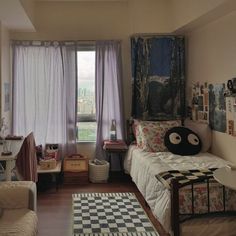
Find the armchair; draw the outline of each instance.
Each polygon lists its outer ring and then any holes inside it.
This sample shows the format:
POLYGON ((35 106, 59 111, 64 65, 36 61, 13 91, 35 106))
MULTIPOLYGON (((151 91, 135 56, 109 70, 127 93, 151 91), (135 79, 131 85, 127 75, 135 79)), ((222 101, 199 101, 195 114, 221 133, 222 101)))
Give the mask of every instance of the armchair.
POLYGON ((28 181, 15 181, 17 182, 11 181, 13 182, 0 182, 0 209, 2 209, 2 214, 0 214, 0 235, 29 236, 36 236, 37 232, 37 226, 36 203, 37 198, 36 195, 36 186, 34 182, 28 181))

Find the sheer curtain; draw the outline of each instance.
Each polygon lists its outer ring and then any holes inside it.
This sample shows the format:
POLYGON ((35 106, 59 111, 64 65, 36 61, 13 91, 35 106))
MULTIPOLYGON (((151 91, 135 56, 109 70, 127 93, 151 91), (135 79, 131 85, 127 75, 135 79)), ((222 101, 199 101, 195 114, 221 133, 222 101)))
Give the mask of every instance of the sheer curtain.
POLYGON ((40 45, 33 45, 33 43, 25 44, 27 43, 14 44, 13 49, 13 133, 16 135, 26 135, 32 131, 34 132, 36 144, 54 143, 58 143, 62 145, 64 150, 68 150, 67 145, 70 139, 76 139, 70 134, 71 130, 70 127, 75 124, 75 104, 76 100, 75 98, 76 92, 67 92, 72 86, 75 91, 75 86, 71 84, 71 81, 76 81, 75 74, 67 72, 76 64, 67 63, 72 59, 75 60, 72 51, 65 46, 60 47, 59 43, 45 43, 41 42, 40 45))
POLYGON ((77 51, 76 44, 74 43, 66 43, 60 48, 62 48, 63 70, 65 82, 65 99, 64 99, 66 111, 65 112, 65 116, 66 121, 65 126, 66 134, 65 141, 66 139, 64 151, 65 149, 65 151, 68 155, 76 153, 76 133, 77 111, 77 58, 77 54, 76 56, 77 51))
POLYGON ((97 127, 96 154, 96 158, 103 159, 103 153, 102 146, 103 140, 109 138, 109 131, 111 124, 112 119, 116 119, 117 133, 117 139, 124 139, 124 129, 123 106, 123 102, 121 78, 122 73, 121 68, 121 47, 120 42, 116 41, 97 41, 96 44, 96 83, 95 87, 96 91, 96 105, 97 127))

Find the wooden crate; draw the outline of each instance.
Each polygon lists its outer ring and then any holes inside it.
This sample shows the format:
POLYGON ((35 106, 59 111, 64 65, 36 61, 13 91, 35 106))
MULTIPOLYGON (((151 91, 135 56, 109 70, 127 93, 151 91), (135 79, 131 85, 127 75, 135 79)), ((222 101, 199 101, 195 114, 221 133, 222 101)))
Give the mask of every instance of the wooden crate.
POLYGON ((79 154, 75 154, 65 158, 63 162, 64 182, 66 184, 86 184, 90 181, 88 181, 89 177, 88 170, 88 158, 79 154))
POLYGON ((55 169, 57 164, 56 160, 54 159, 49 159, 47 160, 40 160, 39 165, 40 165, 40 169, 42 170, 46 170, 55 169))
POLYGON ((84 172, 88 171, 88 158, 80 155, 73 155, 69 157, 67 157, 65 158, 63 164, 63 170, 66 172, 84 172))

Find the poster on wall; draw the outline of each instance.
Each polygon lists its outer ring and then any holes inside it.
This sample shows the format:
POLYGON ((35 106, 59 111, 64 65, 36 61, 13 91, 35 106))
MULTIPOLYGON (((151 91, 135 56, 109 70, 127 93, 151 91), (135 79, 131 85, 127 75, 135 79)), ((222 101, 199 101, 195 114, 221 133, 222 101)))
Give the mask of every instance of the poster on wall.
POLYGON ((192 85, 192 91, 191 118, 196 121, 201 122, 209 123, 212 129, 221 132, 231 135, 236 137, 236 96, 232 96, 232 94, 229 94, 224 83, 220 84, 215 84, 201 83, 197 82, 192 85))
POLYGON ((4 83, 4 112, 6 112, 10 110, 10 84, 8 83, 4 83))
POLYGON ((224 94, 225 90, 225 84, 209 84, 208 88, 209 98, 209 123, 212 129, 221 132, 226 132, 226 106, 224 94))
POLYGON ((236 136, 236 97, 230 96, 228 97, 226 97, 226 112, 227 128, 227 132, 229 135, 236 136))
POLYGON ((192 119, 203 123, 209 123, 209 102, 208 85, 207 83, 201 84, 198 82, 195 84, 193 84, 192 93, 192 119))

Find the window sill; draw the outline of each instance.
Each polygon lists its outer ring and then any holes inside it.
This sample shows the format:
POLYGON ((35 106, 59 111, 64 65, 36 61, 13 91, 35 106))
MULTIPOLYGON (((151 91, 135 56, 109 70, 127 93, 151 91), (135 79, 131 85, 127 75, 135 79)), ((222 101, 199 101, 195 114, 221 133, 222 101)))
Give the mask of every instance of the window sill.
POLYGON ((96 144, 96 141, 76 141, 76 144, 96 144))

